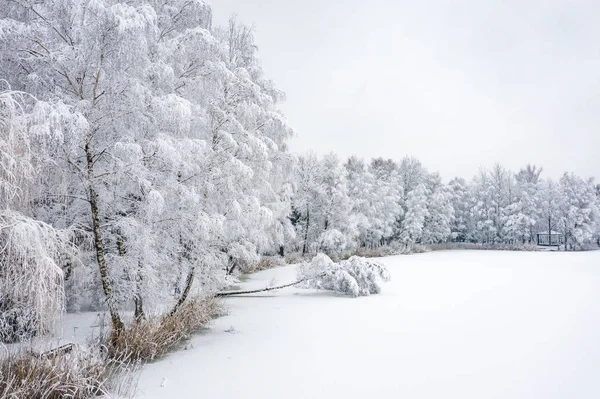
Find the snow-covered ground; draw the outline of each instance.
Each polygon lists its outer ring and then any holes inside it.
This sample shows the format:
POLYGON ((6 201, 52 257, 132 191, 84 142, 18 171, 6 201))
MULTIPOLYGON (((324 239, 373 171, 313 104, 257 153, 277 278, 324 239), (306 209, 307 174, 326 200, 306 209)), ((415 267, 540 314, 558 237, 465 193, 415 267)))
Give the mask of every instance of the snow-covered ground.
MULTIPOLYGON (((280 291, 227 299, 229 315, 218 319, 210 330, 194 338, 188 348, 147 366, 141 376, 138 397, 147 399, 250 398, 528 398, 600 398, 600 338, 600 251, 581 253, 459 251, 448 251, 381 259, 389 266, 393 278, 381 295, 353 299, 325 293, 291 288, 280 291)), ((258 287, 272 282, 283 283, 294 279, 294 267, 284 267, 254 274, 243 288, 258 287)))

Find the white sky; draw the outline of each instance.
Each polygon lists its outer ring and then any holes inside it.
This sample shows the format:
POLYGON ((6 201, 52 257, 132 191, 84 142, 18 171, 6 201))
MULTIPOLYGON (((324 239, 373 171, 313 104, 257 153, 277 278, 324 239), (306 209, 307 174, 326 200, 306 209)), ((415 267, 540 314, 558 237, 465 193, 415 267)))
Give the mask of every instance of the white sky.
POLYGON ((439 171, 445 179, 457 176, 471 177, 481 166, 490 166, 497 161, 514 171, 528 162, 544 166, 544 175, 556 177, 568 170, 586 177, 600 175, 600 0, 377 0, 365 1, 343 0, 211 0, 215 23, 223 24, 231 13, 237 13, 240 21, 255 25, 255 36, 265 71, 288 95, 282 109, 297 133, 290 146, 292 151, 335 152, 344 157, 354 154, 367 158, 379 156, 399 160, 406 155, 417 156, 430 171, 439 171))

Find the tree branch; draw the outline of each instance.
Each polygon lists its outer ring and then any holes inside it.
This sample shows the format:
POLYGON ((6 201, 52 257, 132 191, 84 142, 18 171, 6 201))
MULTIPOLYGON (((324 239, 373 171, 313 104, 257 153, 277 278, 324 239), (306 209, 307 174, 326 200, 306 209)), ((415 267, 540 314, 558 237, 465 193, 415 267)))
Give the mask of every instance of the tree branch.
POLYGON ((218 297, 231 296, 236 295, 249 294, 269 291, 276 290, 296 285, 306 281, 322 277, 326 275, 326 273, 316 276, 302 279, 294 282, 278 286, 262 288, 262 289, 249 290, 239 291, 223 291, 219 292, 214 296, 218 297))

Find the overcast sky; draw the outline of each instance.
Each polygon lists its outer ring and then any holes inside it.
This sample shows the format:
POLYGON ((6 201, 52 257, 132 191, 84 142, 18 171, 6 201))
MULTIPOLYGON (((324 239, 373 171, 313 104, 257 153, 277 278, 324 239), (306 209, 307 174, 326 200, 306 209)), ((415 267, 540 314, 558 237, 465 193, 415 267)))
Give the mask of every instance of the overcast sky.
POLYGON ((298 135, 291 143, 291 151, 335 152, 344 157, 354 154, 367 158, 381 156, 398 160, 408 154, 419 158, 429 170, 440 172, 446 180, 456 176, 471 177, 479 168, 499 162, 508 168, 517 169, 528 162, 543 166, 546 176, 559 177, 565 170, 600 178, 600 0, 408 0, 379 0, 363 1, 341 0, 211 0, 215 23, 223 24, 234 11, 242 22, 255 25, 255 36, 265 71, 288 95, 282 109, 298 135))

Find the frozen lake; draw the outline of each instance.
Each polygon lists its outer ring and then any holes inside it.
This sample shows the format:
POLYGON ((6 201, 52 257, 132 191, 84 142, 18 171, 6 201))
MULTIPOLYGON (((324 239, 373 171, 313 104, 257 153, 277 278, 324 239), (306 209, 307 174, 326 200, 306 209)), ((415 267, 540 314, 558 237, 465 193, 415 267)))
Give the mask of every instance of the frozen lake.
MULTIPOLYGON (((229 315, 217 320, 210 331, 194 338, 189 347, 145 368, 140 380, 140 398, 184 399, 189 398, 412 398, 579 398, 600 398, 600 338, 600 251, 580 253, 461 251, 446 251, 414 255, 381 258, 393 275, 381 295, 356 299, 294 288, 251 296, 227 299, 229 315)), ((243 287, 260 287, 275 279, 277 283, 293 281, 295 273, 292 266, 256 273, 243 287)))

